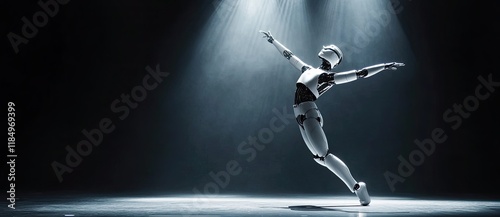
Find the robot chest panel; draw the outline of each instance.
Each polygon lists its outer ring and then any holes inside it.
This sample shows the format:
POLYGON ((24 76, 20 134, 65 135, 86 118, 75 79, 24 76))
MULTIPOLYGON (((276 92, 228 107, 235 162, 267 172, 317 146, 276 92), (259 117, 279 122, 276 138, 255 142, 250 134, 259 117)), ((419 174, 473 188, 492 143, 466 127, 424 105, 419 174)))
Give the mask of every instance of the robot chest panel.
POLYGON ((316 97, 319 97, 318 86, 318 80, 320 75, 324 73, 324 71, 320 69, 312 68, 314 69, 310 69, 302 73, 297 82, 298 83, 304 84, 316 97))

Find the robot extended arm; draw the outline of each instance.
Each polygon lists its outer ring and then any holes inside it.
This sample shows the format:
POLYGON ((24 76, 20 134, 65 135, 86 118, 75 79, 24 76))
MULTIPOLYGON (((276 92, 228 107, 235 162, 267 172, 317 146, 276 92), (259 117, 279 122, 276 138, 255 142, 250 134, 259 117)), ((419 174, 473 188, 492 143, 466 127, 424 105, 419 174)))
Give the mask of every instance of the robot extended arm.
POLYGON ((311 68, 311 67, 302 61, 292 53, 292 52, 279 42, 273 38, 270 31, 264 32, 266 31, 259 31, 264 34, 263 38, 266 38, 269 43, 273 44, 284 57, 288 59, 293 66, 302 72, 306 71, 307 69, 311 68))
POLYGON ((359 78, 367 78, 372 76, 384 70, 397 70, 398 67, 400 67, 404 66, 404 63, 401 63, 393 62, 391 63, 387 63, 379 64, 363 68, 364 69, 358 70, 353 70, 344 72, 336 73, 333 74, 333 82, 336 84, 341 84, 353 81, 358 79, 359 78))

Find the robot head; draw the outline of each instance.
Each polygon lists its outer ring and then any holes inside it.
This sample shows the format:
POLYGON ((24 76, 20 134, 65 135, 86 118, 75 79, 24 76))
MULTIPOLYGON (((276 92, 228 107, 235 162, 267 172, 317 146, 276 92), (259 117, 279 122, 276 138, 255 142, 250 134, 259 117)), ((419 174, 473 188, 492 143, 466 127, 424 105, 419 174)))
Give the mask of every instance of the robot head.
POLYGON ((332 44, 327 46, 323 46, 322 50, 318 53, 319 58, 323 60, 321 67, 328 70, 335 67, 342 61, 343 55, 341 50, 336 46, 332 44))

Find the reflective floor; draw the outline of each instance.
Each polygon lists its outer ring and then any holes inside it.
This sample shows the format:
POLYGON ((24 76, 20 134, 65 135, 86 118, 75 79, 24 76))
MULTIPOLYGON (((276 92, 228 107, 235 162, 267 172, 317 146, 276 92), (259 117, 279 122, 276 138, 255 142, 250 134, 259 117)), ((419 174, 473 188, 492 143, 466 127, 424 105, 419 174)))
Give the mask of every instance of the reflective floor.
POLYGON ((267 196, 246 196, 242 195, 222 196, 207 198, 193 196, 177 195, 146 197, 123 197, 83 196, 77 197, 69 195, 61 196, 50 196, 45 194, 32 196, 28 198, 19 198, 16 202, 16 210, 3 208, 1 216, 96 216, 148 216, 155 217, 194 216, 198 217, 237 216, 364 216, 493 216, 500 216, 500 201, 486 200, 460 200, 451 198, 447 199, 429 199, 406 197, 372 197, 372 203, 368 206, 360 206, 355 196, 336 197, 328 196, 279 196, 275 197, 267 196))

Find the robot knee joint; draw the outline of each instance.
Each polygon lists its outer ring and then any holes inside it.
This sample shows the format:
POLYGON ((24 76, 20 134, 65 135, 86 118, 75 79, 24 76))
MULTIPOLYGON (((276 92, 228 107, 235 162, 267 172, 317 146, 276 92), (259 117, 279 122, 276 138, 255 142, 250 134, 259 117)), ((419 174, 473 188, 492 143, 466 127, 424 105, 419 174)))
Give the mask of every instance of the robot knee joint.
POLYGON ((325 160, 326 156, 328 156, 330 153, 328 149, 326 152, 327 153, 323 155, 325 156, 321 156, 317 154, 313 156, 313 159, 318 163, 323 165, 325 164, 325 160))
POLYGON ((320 157, 319 155, 314 155, 313 158, 317 163, 323 166, 325 166, 325 162, 324 157, 320 157))
POLYGON ((320 161, 324 161, 325 160, 325 156, 320 156, 317 154, 313 156, 314 159, 318 161, 319 160, 320 161))

